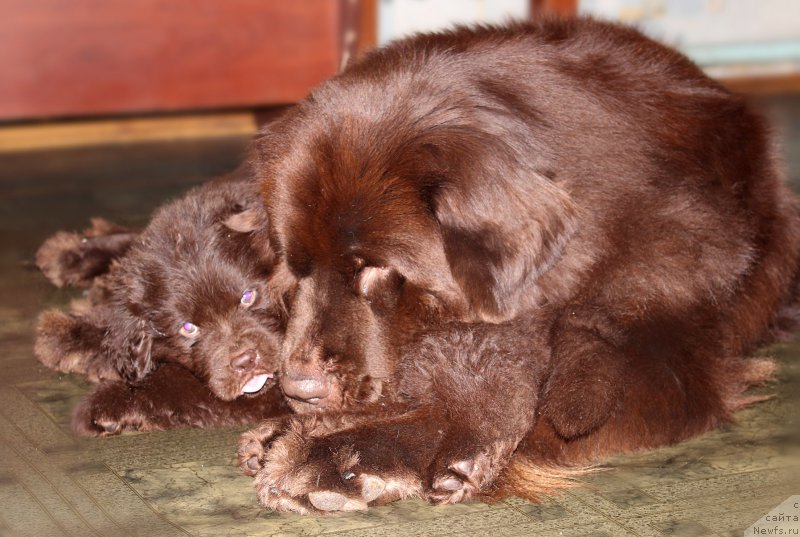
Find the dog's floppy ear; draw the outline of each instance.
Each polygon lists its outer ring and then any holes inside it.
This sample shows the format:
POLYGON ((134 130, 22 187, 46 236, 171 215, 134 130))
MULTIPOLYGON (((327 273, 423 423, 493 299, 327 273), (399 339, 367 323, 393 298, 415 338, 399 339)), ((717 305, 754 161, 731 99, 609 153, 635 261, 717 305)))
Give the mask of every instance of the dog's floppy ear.
POLYGON ((457 140, 461 136, 462 146, 437 151, 438 167, 447 166, 443 176, 429 196, 440 230, 452 274, 461 287, 472 309, 485 321, 498 322, 509 319, 525 308, 536 306, 541 297, 536 291, 536 281, 558 261, 576 225, 576 209, 567 192, 518 155, 504 147, 492 147, 485 136, 482 141, 465 140, 462 133, 451 136, 457 140))

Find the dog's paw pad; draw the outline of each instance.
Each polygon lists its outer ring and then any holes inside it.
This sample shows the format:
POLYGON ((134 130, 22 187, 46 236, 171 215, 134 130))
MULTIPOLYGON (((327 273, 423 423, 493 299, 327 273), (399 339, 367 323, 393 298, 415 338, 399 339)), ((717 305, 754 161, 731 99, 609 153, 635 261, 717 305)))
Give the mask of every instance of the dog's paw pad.
POLYGON ((321 511, 331 512, 336 511, 355 511, 366 510, 368 507, 366 501, 350 498, 342 494, 332 491, 318 491, 309 493, 308 497, 309 501, 313 506, 321 511))
POLYGON ((250 475, 255 475, 259 471, 260 471, 263 466, 261 461, 258 456, 254 455, 247 459, 246 463, 246 467, 245 471, 250 475))
POLYGON ((479 492, 486 473, 480 457, 459 460, 448 465, 446 470, 434 479, 429 494, 429 499, 436 503, 456 503, 470 498, 479 492))
POLYGON ((449 475, 438 478, 434 484, 434 489, 445 491, 452 492, 460 490, 464 485, 462 480, 454 476, 449 475))
POLYGON ((462 476, 468 481, 475 481, 476 474, 478 473, 478 463, 473 459, 465 459, 454 463, 449 466, 449 469, 453 472, 462 476))
POLYGON ((113 435, 120 434, 123 428, 121 423, 117 421, 111 420, 95 418, 92 422, 96 429, 103 435, 113 435))
POLYGON ((383 493, 386 488, 386 482, 378 476, 368 475, 362 478, 362 497, 365 502, 370 502, 375 500, 383 493))
POLYGON ((460 476, 453 473, 446 473, 434 479, 431 489, 428 494, 429 501, 439 504, 457 503, 469 498, 474 491, 474 487, 460 476))

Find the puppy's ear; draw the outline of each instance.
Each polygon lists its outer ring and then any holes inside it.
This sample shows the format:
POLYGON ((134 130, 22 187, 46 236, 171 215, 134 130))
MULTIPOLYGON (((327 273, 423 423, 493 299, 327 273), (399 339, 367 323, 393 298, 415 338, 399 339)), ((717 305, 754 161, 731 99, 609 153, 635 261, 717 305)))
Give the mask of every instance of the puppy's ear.
POLYGON ((272 243, 269 233, 269 220, 264 207, 260 206, 246 208, 227 217, 223 222, 224 227, 234 232, 247 235, 247 242, 252 252, 256 252, 262 262, 268 265, 274 265, 276 261, 276 255, 271 245, 272 243))
POLYGON ((460 161, 449 165, 460 176, 455 180, 446 178, 433 192, 431 198, 434 212, 439 223, 445 251, 452 274, 461 287, 473 310, 486 321, 499 322, 513 317, 518 311, 535 306, 541 298, 536 291, 537 280, 556 264, 575 228, 577 210, 567 193, 555 183, 513 155, 502 156, 502 151, 492 152, 476 148, 470 156, 458 151, 460 161))

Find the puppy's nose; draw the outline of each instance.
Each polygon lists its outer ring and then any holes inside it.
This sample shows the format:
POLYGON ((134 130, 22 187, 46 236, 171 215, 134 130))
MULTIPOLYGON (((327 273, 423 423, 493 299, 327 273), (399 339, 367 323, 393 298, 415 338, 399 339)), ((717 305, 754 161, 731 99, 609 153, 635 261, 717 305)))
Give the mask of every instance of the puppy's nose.
POLYGON ((324 376, 295 374, 285 374, 281 380, 281 387, 286 396, 307 402, 314 403, 321 399, 325 399, 330 393, 330 387, 324 376))
POLYGON ((255 367, 258 357, 256 351, 251 349, 243 352, 239 355, 232 358, 231 360, 231 364, 233 368, 245 371, 251 370, 255 367))

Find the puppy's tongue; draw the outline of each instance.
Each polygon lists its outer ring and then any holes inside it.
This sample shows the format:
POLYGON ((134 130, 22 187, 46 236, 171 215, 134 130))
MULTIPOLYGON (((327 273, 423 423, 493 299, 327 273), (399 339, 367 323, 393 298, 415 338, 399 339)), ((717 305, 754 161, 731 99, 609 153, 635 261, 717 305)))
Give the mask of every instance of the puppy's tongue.
POLYGON ((257 392, 263 388, 266 383, 273 376, 270 374, 261 374, 255 376, 246 383, 242 389, 242 393, 253 393, 257 392))

